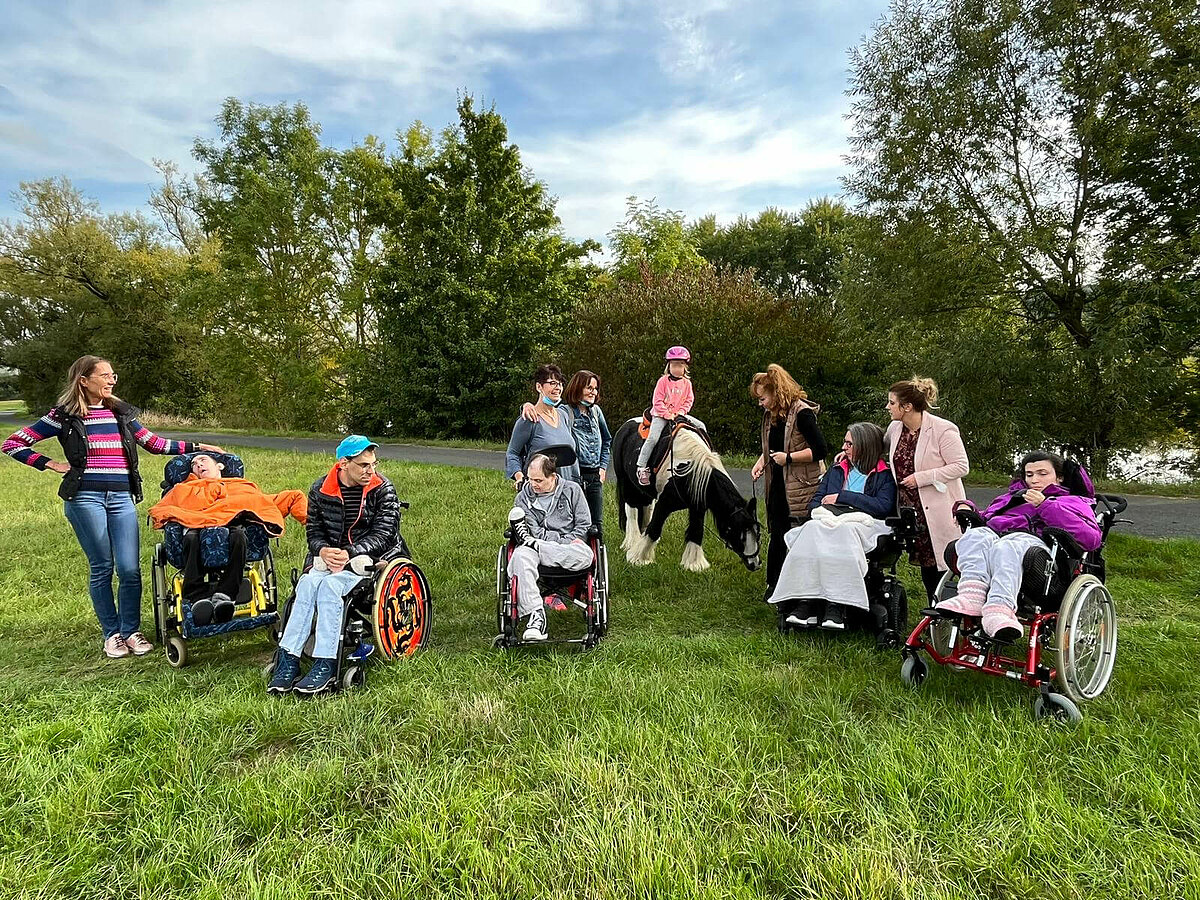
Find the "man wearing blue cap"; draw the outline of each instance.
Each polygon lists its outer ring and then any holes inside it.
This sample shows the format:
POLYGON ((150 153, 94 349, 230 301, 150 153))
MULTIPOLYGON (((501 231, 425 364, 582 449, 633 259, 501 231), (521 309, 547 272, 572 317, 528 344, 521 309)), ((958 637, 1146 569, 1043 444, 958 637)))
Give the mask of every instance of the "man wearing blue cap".
POLYGON ((309 551, 280 644, 274 675, 267 692, 317 694, 333 686, 345 595, 371 571, 375 563, 399 548, 406 553, 399 531, 399 503, 392 482, 377 472, 376 443, 361 435, 349 435, 337 446, 335 466, 309 488, 306 532, 309 551), (315 627, 315 640, 312 667, 297 684, 301 653, 315 627))

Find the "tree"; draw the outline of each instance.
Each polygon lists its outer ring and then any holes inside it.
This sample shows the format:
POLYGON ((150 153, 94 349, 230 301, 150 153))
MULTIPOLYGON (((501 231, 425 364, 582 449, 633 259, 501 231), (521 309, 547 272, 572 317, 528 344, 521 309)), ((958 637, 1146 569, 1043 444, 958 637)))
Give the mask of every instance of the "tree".
POLYGON ((243 390, 229 398, 240 402, 242 416, 252 413, 276 426, 317 429, 336 421, 344 392, 336 364, 336 353, 349 341, 352 330, 343 320, 339 304, 332 190, 336 153, 320 144, 318 125, 312 122, 304 105, 266 107, 229 98, 217 118, 220 134, 214 141, 195 140, 193 154, 205 167, 204 178, 191 200, 206 234, 217 240, 226 294, 222 308, 232 325, 224 342, 223 367, 237 374, 243 390))
POLYGON ((518 148, 509 142, 504 120, 492 109, 478 112, 468 95, 458 102, 458 126, 446 129, 435 143, 423 127, 410 128, 389 168, 394 192, 377 200, 374 216, 383 229, 384 254, 375 304, 379 312, 380 347, 355 377, 353 422, 371 430, 422 436, 500 436, 508 432, 519 399, 527 395, 535 363, 551 357, 566 332, 574 305, 586 287, 590 270, 581 262, 598 245, 565 240, 547 190, 522 167, 518 148))
POLYGON ((608 234, 614 259, 609 272, 618 279, 636 280, 644 274, 661 275, 677 271, 697 271, 707 264, 699 252, 694 238, 685 227, 683 213, 671 210, 661 210, 653 199, 643 201, 631 195, 627 200, 625 221, 608 234))
POLYGON ((811 202, 800 214, 770 207, 755 217, 742 216, 729 226, 719 227, 713 215, 702 218, 689 229, 689 234, 701 256, 714 265, 754 270, 758 280, 778 297, 789 299, 814 297, 832 300, 840 284, 840 268, 845 249, 846 234, 855 217, 839 202, 825 198, 811 202))
POLYGON ((20 188, 21 220, 0 224, 0 364, 18 369, 22 397, 36 409, 53 403, 70 363, 85 352, 109 357, 121 374, 119 394, 139 406, 152 405, 161 411, 205 415, 210 413, 212 375, 193 324, 180 310, 178 284, 184 261, 182 253, 168 243, 163 232, 139 214, 101 215, 98 207, 64 178, 23 183, 20 188))
MULTIPOLYGON (((856 254, 854 293, 862 302, 902 323, 904 329, 956 328, 962 319, 995 332, 997 349, 1021 339, 1041 352, 1023 356, 1041 369, 1034 383, 1061 403, 1049 418, 1044 403, 1026 407, 1045 421, 1043 438, 1085 454, 1102 473, 1111 448, 1136 445, 1173 427, 1190 391, 1184 361, 1196 353, 1200 329, 1181 330, 1175 322, 1197 322, 1192 272, 1195 249, 1174 240, 1174 266, 1160 265, 1166 226, 1195 214, 1181 208, 1188 198, 1156 188, 1157 207, 1150 221, 1136 214, 1138 180, 1150 190, 1159 182, 1144 175, 1148 158, 1167 166, 1167 151, 1145 137, 1150 119, 1132 103, 1128 69, 1171 77, 1167 87, 1143 83, 1139 89, 1193 98, 1200 83, 1194 68, 1156 64, 1157 34, 1186 32, 1194 48, 1195 9, 1161 0, 1131 0, 1103 5, 1068 1, 895 0, 888 16, 852 55, 853 135, 848 185, 874 220, 856 254), (1050 379, 1069 377, 1069 391, 1050 379)), ((1172 144, 1191 171, 1198 162, 1189 144, 1172 144)))

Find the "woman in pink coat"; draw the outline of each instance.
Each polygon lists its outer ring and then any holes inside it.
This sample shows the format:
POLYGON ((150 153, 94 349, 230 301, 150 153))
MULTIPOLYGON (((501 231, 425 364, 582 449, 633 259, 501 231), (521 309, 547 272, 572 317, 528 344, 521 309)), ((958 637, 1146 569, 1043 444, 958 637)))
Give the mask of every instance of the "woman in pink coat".
POLYGON ((944 558, 946 545, 962 534, 953 517, 953 505, 966 497, 962 479, 969 471, 968 459, 957 425, 930 413, 937 401, 938 389, 933 379, 915 377, 898 382, 889 387, 887 408, 892 419, 885 436, 890 465, 897 481, 899 506, 913 506, 921 529, 909 561, 920 567, 924 584, 931 603, 936 602, 935 591, 941 575, 947 568, 944 558))

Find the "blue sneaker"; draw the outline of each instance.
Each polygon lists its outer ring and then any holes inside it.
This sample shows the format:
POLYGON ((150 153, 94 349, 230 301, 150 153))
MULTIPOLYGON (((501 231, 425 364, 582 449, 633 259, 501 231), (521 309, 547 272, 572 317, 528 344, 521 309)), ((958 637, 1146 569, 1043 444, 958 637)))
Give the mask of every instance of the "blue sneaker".
POLYGON ((307 674, 293 689, 297 693, 308 695, 314 695, 330 689, 333 685, 335 673, 334 660, 329 658, 316 658, 307 674))
POLYGON ((300 659, 280 649, 277 654, 277 658, 272 679, 267 688, 267 693, 282 695, 292 691, 299 675, 300 659))

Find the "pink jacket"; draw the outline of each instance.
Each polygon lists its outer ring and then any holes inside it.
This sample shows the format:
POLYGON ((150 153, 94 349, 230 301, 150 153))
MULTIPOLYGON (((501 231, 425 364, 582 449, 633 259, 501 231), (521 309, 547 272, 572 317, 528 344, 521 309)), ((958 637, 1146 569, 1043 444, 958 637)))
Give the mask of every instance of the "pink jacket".
MULTIPOLYGON (((1046 499, 1037 507, 1024 501, 1025 485, 1023 481, 1015 481, 1010 484, 1008 491, 996 498, 982 515, 988 526, 1000 535, 1020 531, 1042 536, 1046 528, 1053 527, 1067 532, 1078 542, 1084 551, 1093 551, 1102 545, 1102 532, 1096 517, 1094 504, 1091 498, 1072 494, 1063 486, 1055 484, 1047 486, 1043 492, 1046 499)), ((1091 488, 1090 478, 1085 478, 1085 484, 1091 488)))
POLYGON ((665 373, 656 384, 653 395, 651 409, 654 416, 670 420, 678 416, 689 412, 694 402, 694 395, 690 379, 685 377, 675 380, 665 373))
MULTIPOLYGON (((923 415, 914 456, 915 478, 938 568, 945 571, 944 553, 947 545, 962 535, 953 515, 954 502, 967 498, 961 478, 969 472, 968 458, 957 425, 926 411, 923 415)), ((894 472, 894 453, 904 424, 897 419, 889 424, 884 441, 889 450, 889 463, 894 472)))

